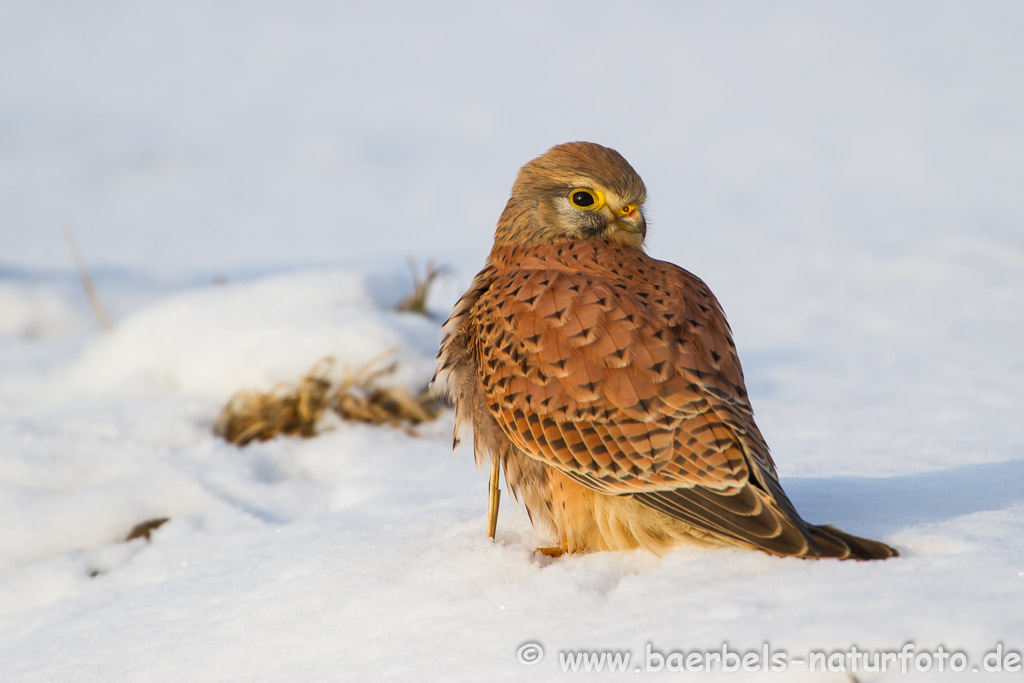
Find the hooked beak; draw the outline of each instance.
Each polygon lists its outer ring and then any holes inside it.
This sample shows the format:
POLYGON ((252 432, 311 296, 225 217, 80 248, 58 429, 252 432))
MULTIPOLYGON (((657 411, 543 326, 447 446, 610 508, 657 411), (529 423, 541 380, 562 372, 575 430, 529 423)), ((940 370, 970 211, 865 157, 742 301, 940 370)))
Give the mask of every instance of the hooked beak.
POLYGON ((616 218, 615 223, 616 227, 626 232, 640 234, 642 238, 646 237, 646 222, 637 204, 626 204, 615 211, 616 218))

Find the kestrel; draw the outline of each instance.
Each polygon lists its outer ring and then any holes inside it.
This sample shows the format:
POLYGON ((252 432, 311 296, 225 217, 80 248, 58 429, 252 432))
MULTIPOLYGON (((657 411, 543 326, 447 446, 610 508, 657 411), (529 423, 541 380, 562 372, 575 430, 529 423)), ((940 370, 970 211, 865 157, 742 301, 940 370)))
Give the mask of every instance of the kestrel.
POLYGON ((496 522, 498 465, 502 465, 509 490, 522 501, 534 525, 554 533, 559 548, 570 552, 645 548, 660 554, 685 541, 746 547, 781 556, 876 559, 896 556, 898 551, 882 543, 803 521, 781 487, 769 450, 754 420, 737 352, 723 310, 705 283, 688 271, 645 254, 644 182, 620 153, 593 143, 575 142, 557 146, 521 168, 498 224, 489 258, 445 323, 434 387, 454 401, 456 412, 455 443, 463 427, 471 426, 477 464, 492 463, 491 536, 496 522))

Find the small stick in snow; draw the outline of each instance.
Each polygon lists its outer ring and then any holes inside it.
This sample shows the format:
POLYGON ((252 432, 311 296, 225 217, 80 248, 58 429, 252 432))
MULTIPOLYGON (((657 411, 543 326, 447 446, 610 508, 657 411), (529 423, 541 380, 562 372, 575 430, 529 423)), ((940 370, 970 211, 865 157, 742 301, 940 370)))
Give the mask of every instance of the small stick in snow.
POLYGON ((63 232, 70 251, 79 273, 80 279, 84 290, 97 318, 105 331, 109 332, 112 328, 110 321, 95 290, 89 273, 72 231, 68 226, 63 226, 63 232))
POLYGON ((436 267, 432 262, 427 262, 424 274, 421 279, 414 259, 410 256, 407 261, 411 273, 414 290, 408 296, 396 305, 395 310, 418 313, 427 317, 431 317, 427 307, 427 300, 431 286, 437 277, 447 272, 447 267, 436 267))

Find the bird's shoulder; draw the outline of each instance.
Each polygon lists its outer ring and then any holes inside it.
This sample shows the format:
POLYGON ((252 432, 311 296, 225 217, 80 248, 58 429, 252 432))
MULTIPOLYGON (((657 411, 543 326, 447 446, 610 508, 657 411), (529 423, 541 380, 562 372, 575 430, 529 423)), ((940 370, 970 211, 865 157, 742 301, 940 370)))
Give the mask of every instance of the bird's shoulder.
POLYGON ((537 308, 546 294, 553 314, 565 307, 578 309, 593 306, 604 308, 614 305, 636 309, 631 314, 656 318, 656 325, 681 326, 687 323, 694 327, 708 324, 732 338, 722 308, 706 284, 697 276, 675 264, 653 258, 641 250, 625 246, 613 245, 604 240, 574 240, 526 247, 495 247, 489 261, 491 302, 507 306, 537 308))
POLYGON ((688 271, 635 250, 581 242, 573 242, 492 252, 492 283, 475 304, 476 345, 483 381, 493 400, 526 401, 526 409, 556 413, 563 419, 599 418, 613 409, 643 420, 656 405, 669 414, 688 410, 693 401, 711 394, 748 412, 742 371, 724 313, 706 285, 688 271))

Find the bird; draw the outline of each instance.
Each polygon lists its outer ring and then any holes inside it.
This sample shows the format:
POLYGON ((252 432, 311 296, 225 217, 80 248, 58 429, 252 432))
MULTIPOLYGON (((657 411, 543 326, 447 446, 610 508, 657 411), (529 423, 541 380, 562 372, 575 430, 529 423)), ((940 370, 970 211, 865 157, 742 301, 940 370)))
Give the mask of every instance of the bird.
POLYGON ((548 555, 643 548, 662 556, 680 545, 740 547, 784 557, 871 560, 898 556, 895 547, 803 520, 782 488, 767 443, 757 427, 734 340, 721 305, 703 281, 681 267, 646 254, 645 184, 627 160, 614 150, 588 141, 559 144, 521 167, 495 229, 493 246, 484 264, 443 325, 431 390, 455 404, 454 445, 470 429, 478 468, 491 463, 489 536, 495 537, 500 466, 509 491, 522 503, 534 527, 555 540, 555 545, 537 549, 548 555))

